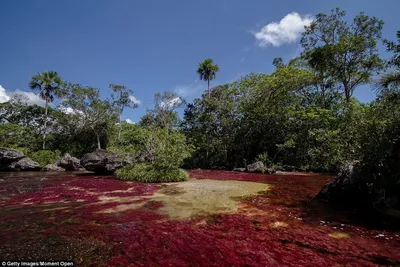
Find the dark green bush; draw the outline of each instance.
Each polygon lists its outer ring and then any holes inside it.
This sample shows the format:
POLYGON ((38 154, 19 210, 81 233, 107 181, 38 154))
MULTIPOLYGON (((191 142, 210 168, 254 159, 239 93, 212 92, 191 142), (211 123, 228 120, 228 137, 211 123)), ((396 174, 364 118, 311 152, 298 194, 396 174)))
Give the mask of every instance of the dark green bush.
POLYGON ((60 157, 60 151, 56 150, 57 151, 41 150, 40 151, 28 153, 30 154, 26 155, 32 159, 32 160, 37 162, 42 166, 44 166, 48 164, 52 164, 56 162, 60 157))
POLYGON ((156 169, 154 165, 145 163, 141 163, 134 165, 129 165, 123 168, 117 170, 115 173, 117 179, 122 180, 136 181, 149 183, 172 182, 176 182, 188 180, 189 176, 186 171, 176 168, 156 169))

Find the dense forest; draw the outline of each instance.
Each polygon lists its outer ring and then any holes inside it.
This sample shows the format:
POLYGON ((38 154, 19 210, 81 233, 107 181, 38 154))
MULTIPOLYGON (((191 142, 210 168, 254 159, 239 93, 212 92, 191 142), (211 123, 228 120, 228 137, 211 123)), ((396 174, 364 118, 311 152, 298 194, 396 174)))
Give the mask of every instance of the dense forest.
POLYGON ((21 150, 28 156, 43 165, 54 163, 64 152, 79 157, 98 148, 106 149, 114 153, 139 159, 140 163, 124 167, 116 173, 122 179, 137 177, 147 181, 155 181, 154 177, 185 179, 187 174, 177 168, 232 169, 257 161, 277 170, 308 171, 336 173, 347 164, 354 164, 359 186, 367 193, 366 198, 376 206, 399 207, 400 175, 400 30, 397 34, 397 40, 385 40, 381 37, 384 21, 361 13, 350 20, 341 9, 334 9, 328 14, 318 14, 315 20, 307 27, 301 38, 302 54, 286 63, 278 56, 272 63, 275 70, 271 73, 251 73, 232 83, 212 86, 213 81, 223 69, 209 58, 199 64, 197 72, 207 87, 202 96, 188 103, 174 92, 157 93, 154 97, 154 104, 136 125, 121 121, 124 110, 138 107, 130 99, 131 89, 122 85, 110 84, 110 98, 102 99, 97 88, 69 82, 60 74, 54 71, 41 72, 32 77, 28 87, 40 94, 46 103, 45 107, 27 104, 22 95, 14 94, 11 100, 0 105, 0 146, 21 150), (371 85, 376 91, 376 100, 369 103, 362 103, 352 96, 355 90, 366 90, 362 85, 371 85), (390 52, 390 58, 381 58, 380 46, 390 52), (56 98, 60 101, 57 109, 49 104, 56 98), (184 114, 181 119, 176 111, 184 107, 184 114))

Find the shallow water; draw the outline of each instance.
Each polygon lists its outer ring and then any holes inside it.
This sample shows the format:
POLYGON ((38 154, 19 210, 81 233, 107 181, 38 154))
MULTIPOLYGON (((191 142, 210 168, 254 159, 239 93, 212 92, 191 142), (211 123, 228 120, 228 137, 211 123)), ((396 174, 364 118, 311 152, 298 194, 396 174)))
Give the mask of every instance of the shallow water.
POLYGON ((335 265, 370 266, 397 266, 400 262, 400 230, 390 230, 384 223, 378 227, 370 225, 368 217, 359 218, 350 212, 323 204, 313 199, 325 183, 331 181, 334 177, 311 174, 299 175, 268 175, 197 170, 190 172, 192 179, 184 183, 148 184, 118 181, 109 176, 97 176, 79 173, 0 173, 0 254, 2 259, 59 260, 74 260, 77 266, 301 266, 331 266, 335 265))
POLYGON ((157 212, 168 215, 172 219, 183 219, 196 217, 202 215, 209 215, 221 213, 233 213, 237 211, 240 203, 239 200, 244 197, 255 195, 259 192, 266 192, 269 187, 267 184, 251 182, 236 181, 232 180, 228 181, 210 180, 211 179, 199 180, 194 179, 181 183, 167 184, 161 189, 151 196, 151 200, 160 202, 164 205, 157 212))

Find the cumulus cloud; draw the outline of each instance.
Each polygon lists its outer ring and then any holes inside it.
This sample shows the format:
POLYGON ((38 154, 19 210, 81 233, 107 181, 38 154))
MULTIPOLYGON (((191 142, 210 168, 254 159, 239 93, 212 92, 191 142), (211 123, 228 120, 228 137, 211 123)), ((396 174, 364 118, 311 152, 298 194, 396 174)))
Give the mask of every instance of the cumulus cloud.
POLYGON ((14 99, 18 99, 28 105, 39 105, 43 106, 45 103, 45 101, 39 97, 39 95, 32 92, 23 91, 19 89, 13 92, 8 91, 3 87, 0 84, 0 103, 3 103, 14 99))
POLYGON ((140 105, 141 103, 142 102, 135 97, 136 96, 131 95, 130 97, 129 95, 129 100, 130 98, 131 102, 137 105, 140 105))
POLYGON ((128 119, 125 120, 125 122, 127 122, 129 124, 135 124, 135 122, 128 118, 128 119))
POLYGON ((21 95, 25 100, 26 98, 26 104, 31 105, 41 105, 41 106, 45 105, 45 101, 39 97, 40 96, 32 92, 28 92, 19 90, 16 90, 14 93, 14 95, 21 95))
POLYGON ((309 26, 313 20, 313 17, 310 15, 305 15, 303 16, 295 12, 288 14, 278 22, 273 22, 266 25, 258 32, 253 33, 258 42, 259 47, 265 47, 271 45, 276 47, 280 46, 284 44, 288 44, 293 43, 298 40, 301 34, 304 30, 304 26, 309 26))
POLYGON ((0 84, 0 103, 8 102, 10 100, 10 96, 7 93, 5 88, 3 88, 0 84))

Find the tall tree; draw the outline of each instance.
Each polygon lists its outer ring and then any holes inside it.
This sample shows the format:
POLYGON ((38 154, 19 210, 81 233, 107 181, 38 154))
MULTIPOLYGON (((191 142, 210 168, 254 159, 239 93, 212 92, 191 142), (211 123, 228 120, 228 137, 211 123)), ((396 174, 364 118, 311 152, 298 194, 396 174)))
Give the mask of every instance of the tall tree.
POLYGON ((61 94, 61 86, 63 82, 56 71, 47 71, 45 72, 39 73, 31 78, 29 86, 32 90, 39 91, 40 96, 45 102, 45 114, 43 136, 43 150, 47 149, 46 148, 47 121, 48 105, 54 100, 54 96, 59 97, 61 94))
POLYGON ((70 109, 71 117, 75 117, 76 121, 76 127, 91 129, 96 136, 97 146, 101 150, 101 136, 107 132, 109 126, 117 122, 118 112, 109 100, 101 100, 98 89, 92 87, 82 86, 78 84, 68 84, 68 94, 60 106, 70 109))
POLYGON ((383 68, 383 62, 378 55, 377 42, 381 37, 383 22, 375 17, 369 17, 362 12, 356 16, 350 25, 344 18, 347 13, 337 8, 331 10, 331 14, 318 14, 315 19, 310 25, 305 27, 305 31, 302 36, 301 43, 304 49, 303 55, 311 61, 313 66, 318 69, 325 68, 327 73, 340 84, 344 93, 347 102, 349 102, 356 87, 370 82, 373 75, 383 68))
POLYGON ((147 110, 147 114, 143 116, 140 122, 140 125, 150 125, 155 124, 159 127, 164 128, 170 130, 178 124, 178 114, 175 109, 185 106, 185 101, 179 96, 173 92, 166 91, 162 94, 157 92, 154 96, 154 108, 147 110))
POLYGON ((216 72, 218 72, 219 68, 220 67, 216 64, 214 64, 212 59, 211 58, 207 58, 199 64, 197 71, 197 72, 200 76, 200 80, 203 80, 208 82, 208 94, 210 97, 210 81, 216 78, 216 72))
POLYGON ((111 84, 109 86, 113 91, 115 95, 112 96, 113 100, 115 106, 116 105, 119 112, 119 125, 118 140, 120 140, 122 127, 121 123, 123 111, 124 111, 124 108, 135 108, 139 107, 138 102, 133 102, 131 94, 132 96, 133 91, 125 86, 121 85, 111 84))
MULTIPOLYGON (((210 81, 216 78, 216 73, 219 69, 219 66, 213 63, 213 61, 211 58, 207 58, 199 64, 197 71, 197 72, 200 76, 200 80, 204 80, 208 82, 208 97, 210 97, 210 81)), ((210 144, 210 140, 209 131, 207 127, 206 130, 206 137, 207 143, 206 158, 206 162, 208 165, 209 150, 210 144)))

